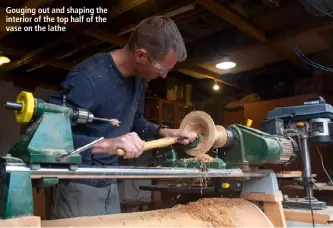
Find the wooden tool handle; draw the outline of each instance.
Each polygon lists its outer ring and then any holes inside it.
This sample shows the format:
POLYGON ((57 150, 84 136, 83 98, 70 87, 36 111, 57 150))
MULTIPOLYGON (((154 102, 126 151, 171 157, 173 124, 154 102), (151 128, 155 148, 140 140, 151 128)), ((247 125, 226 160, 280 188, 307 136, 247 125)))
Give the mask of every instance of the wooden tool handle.
MULTIPOLYGON (((144 142, 144 151, 150 150, 153 149, 166 147, 175 144, 177 142, 177 138, 170 137, 166 137, 161 139, 149 141, 148 142, 144 142)), ((124 156, 126 152, 122 149, 117 149, 116 152, 118 156, 124 156)))

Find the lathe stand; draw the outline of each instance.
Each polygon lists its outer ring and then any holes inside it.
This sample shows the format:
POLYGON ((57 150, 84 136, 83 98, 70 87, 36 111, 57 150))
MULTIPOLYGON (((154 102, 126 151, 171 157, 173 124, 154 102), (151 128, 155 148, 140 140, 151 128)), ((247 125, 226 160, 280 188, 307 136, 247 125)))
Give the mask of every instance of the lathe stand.
POLYGON ((263 202, 263 209, 266 215, 271 221, 275 227, 286 227, 286 221, 284 212, 282 204, 283 197, 278 184, 276 174, 271 170, 261 170, 257 173, 266 174, 262 178, 254 179, 249 180, 244 182, 242 186, 241 197, 250 201, 263 202))

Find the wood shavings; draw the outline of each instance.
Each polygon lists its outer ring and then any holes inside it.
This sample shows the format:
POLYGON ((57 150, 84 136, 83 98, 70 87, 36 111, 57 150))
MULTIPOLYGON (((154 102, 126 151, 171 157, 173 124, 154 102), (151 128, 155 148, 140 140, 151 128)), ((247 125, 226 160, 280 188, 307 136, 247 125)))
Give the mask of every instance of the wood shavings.
POLYGON ((121 122, 117 119, 111 119, 110 121, 113 126, 117 126, 118 127, 119 126, 121 122))
POLYGON ((206 154, 199 154, 193 158, 184 159, 184 162, 205 162, 205 163, 209 162, 213 162, 214 160, 215 159, 210 156, 206 154))
POLYGON ((206 164, 203 162, 201 162, 200 167, 201 172, 200 173, 200 179, 199 177, 200 183, 200 192, 202 196, 203 193, 203 189, 208 187, 208 182, 207 168, 206 164))
POLYGON ((203 189, 206 188, 207 188, 209 179, 207 173, 207 167, 206 163, 213 162, 214 160, 215 159, 206 154, 198 154, 196 157, 187 159, 183 159, 185 166, 186 169, 186 164, 190 162, 200 162, 200 176, 199 178, 201 190, 201 196, 203 193, 203 189))

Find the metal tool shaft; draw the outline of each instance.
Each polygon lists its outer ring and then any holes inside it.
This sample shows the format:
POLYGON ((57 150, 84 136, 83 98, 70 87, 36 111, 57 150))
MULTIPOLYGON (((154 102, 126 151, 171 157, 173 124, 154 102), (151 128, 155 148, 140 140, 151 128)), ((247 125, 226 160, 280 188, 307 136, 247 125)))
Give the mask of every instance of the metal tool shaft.
POLYGON ((81 168, 81 167, 74 171, 64 168, 42 168, 35 170, 30 169, 30 167, 26 165, 20 165, 6 164, 6 173, 17 171, 28 172, 31 174, 31 178, 36 179, 44 177, 56 177, 60 179, 103 179, 107 178, 122 179, 160 179, 183 178, 192 178, 207 177, 211 178, 215 177, 224 178, 230 177, 230 178, 253 177, 261 177, 266 174, 260 173, 244 173, 239 169, 208 169, 204 174, 201 170, 193 168, 158 168, 136 167, 118 167, 96 168, 81 168))
POLYGON ((77 149, 71 153, 69 154, 71 155, 79 153, 81 153, 81 152, 90 148, 105 138, 103 137, 100 138, 88 144, 77 149))
POLYGON ((92 119, 106 122, 112 122, 111 119, 101 118, 95 117, 92 119))
POLYGON ((56 158, 59 160, 65 158, 69 156, 71 156, 75 154, 81 153, 81 152, 86 150, 92 147, 99 142, 105 138, 103 137, 100 138, 90 143, 83 146, 68 154, 66 154, 62 155, 56 158))
POLYGON ((109 119, 103 118, 93 117, 93 120, 96 121, 96 120, 99 121, 108 122, 115 126, 119 126, 120 122, 119 120, 115 119, 109 119))

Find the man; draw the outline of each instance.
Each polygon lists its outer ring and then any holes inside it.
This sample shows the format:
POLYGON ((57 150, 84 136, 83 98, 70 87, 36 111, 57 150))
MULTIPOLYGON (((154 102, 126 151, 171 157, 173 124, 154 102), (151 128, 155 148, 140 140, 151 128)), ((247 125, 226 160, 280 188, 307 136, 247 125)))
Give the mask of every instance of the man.
MULTIPOLYGON (((184 42, 174 22, 170 18, 154 16, 144 20, 135 29, 125 47, 109 53, 98 54, 75 66, 62 84, 62 88, 67 88, 71 83, 74 87, 67 96, 67 106, 83 108, 92 112, 96 117, 112 119, 118 119, 121 123, 117 126, 104 122, 95 122, 83 125, 72 124, 74 145, 76 148, 87 144, 100 137, 106 138, 92 149, 81 153, 83 164, 91 166, 118 165, 118 158, 114 151, 119 148, 126 151, 125 159, 136 158, 142 154, 144 146, 142 140, 152 139, 162 137, 177 137, 179 142, 185 144, 194 141, 197 136, 196 133, 182 131, 178 129, 167 129, 146 121, 143 116, 145 85, 151 80, 159 77, 166 78, 167 74, 177 63, 186 59, 187 55, 184 42)), ((112 179, 86 179, 80 180, 61 181, 55 188, 51 215, 52 219, 120 213, 120 206, 116 181, 112 179)), ((50 98, 49 102, 62 104, 61 94, 59 93, 50 98)))

